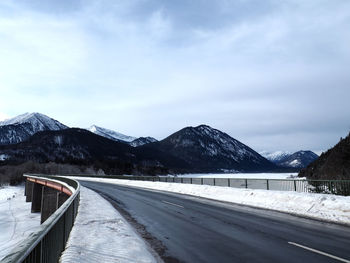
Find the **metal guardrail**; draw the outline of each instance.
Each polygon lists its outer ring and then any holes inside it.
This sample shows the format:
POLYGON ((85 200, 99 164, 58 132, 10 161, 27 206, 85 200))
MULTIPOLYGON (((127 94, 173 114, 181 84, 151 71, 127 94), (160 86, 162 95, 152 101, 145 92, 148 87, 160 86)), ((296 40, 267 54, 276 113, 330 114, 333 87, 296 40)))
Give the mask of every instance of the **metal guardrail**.
MULTIPOLYGON (((341 195, 348 196, 350 195, 350 180, 315 180, 293 179, 257 179, 235 178, 221 178, 177 177, 147 176, 95 176, 89 175, 88 177, 110 178, 119 179, 150 181, 168 182, 190 184, 219 186, 241 188, 286 191, 290 191, 314 193, 320 193, 341 195)), ((73 175, 78 176, 87 177, 87 175, 73 175)))
MULTIPOLYGON (((24 175, 28 178, 34 177, 51 182, 62 182, 74 188, 75 190, 69 198, 44 222, 40 225, 34 233, 30 234, 28 238, 21 244, 13 250, 0 262, 2 263, 13 263, 26 262, 30 263, 33 262, 37 263, 58 262, 60 256, 65 247, 70 232, 73 226, 75 218, 77 214, 80 197, 80 185, 76 180, 56 176, 24 175)), ((62 187, 66 187, 63 183, 62 187)))

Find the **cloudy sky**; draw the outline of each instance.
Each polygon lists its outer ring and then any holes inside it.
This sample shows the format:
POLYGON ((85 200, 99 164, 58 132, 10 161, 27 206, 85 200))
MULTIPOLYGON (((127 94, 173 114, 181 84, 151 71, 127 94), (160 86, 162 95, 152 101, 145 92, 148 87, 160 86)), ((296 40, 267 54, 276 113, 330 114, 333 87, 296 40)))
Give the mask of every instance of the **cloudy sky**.
POLYGON ((198 125, 204 123, 221 130, 257 150, 290 150, 308 149, 319 151, 329 148, 350 131, 350 1, 346 0, 265 0, 175 0, 83 0, 79 1, 63 0, 8 0, 0 2, 0 120, 27 112, 41 112, 70 126, 87 127, 94 124, 134 136, 152 136, 161 139, 183 127, 198 125))

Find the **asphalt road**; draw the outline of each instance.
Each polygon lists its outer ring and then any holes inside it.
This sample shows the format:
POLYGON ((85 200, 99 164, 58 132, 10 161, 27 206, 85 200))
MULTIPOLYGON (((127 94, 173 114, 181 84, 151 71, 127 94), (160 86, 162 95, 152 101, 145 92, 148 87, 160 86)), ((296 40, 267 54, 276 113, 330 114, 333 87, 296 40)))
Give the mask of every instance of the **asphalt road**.
POLYGON ((350 227, 341 226, 303 218, 291 215, 243 206, 214 201, 183 195, 103 183, 81 181, 82 185, 101 193, 107 197, 115 205, 122 209, 140 224, 144 226, 147 232, 154 237, 152 246, 158 251, 165 262, 208 262, 212 263, 235 262, 318 262, 350 262, 350 227), (165 250, 161 251, 154 240, 160 240, 165 250))

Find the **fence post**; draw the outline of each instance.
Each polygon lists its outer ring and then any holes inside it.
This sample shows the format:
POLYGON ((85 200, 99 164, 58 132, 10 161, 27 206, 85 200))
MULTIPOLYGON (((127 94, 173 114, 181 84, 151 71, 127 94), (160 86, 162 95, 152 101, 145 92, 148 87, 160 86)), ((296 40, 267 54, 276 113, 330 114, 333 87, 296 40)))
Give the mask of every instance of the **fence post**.
POLYGON ((228 187, 230 187, 230 178, 228 178, 228 187))
POLYGON ((190 178, 190 182, 192 185, 192 178, 190 178))
POLYGON ((270 180, 266 179, 267 185, 267 190, 269 190, 269 181, 270 180))
POLYGON ((201 178, 201 185, 203 185, 203 178, 201 178))
POLYGON ((296 184, 296 180, 292 180, 294 181, 294 191, 297 191, 296 184))
POLYGON ((248 186, 248 182, 246 178, 245 180, 245 187, 247 190, 248 186))
POLYGON ((183 178, 181 176, 181 183, 183 183, 183 178))
POLYGON ((216 185, 216 181, 215 178, 213 179, 214 187, 216 185))

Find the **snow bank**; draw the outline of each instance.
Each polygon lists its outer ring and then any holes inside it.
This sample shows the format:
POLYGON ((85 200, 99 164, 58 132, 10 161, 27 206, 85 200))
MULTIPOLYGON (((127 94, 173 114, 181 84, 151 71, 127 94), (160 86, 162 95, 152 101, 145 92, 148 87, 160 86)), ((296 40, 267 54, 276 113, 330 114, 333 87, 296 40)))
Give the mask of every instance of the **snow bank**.
POLYGON ((78 213, 65 250, 60 259, 60 263, 71 262, 82 262, 86 263, 93 262, 137 262, 142 263, 157 262, 142 239, 137 235, 129 224, 125 220, 112 206, 109 202, 93 191, 84 187, 81 187, 80 203, 78 213))
POLYGON ((8 186, 6 187, 0 188, 0 228, 1 232, 0 237, 0 260, 5 257, 8 253, 29 236, 29 234, 35 231, 40 225, 40 213, 31 213, 31 203, 26 203, 24 193, 24 186, 8 186))
MULTIPOLYGON (((247 189, 241 189, 226 187, 202 185, 197 185, 173 183, 139 181, 115 179, 91 178, 84 178, 83 180, 103 182, 130 186, 185 194, 207 198, 234 203, 285 212, 298 215, 322 220, 350 225, 350 197, 322 194, 302 193, 287 191, 257 190, 247 189)), ((81 180, 83 178, 75 178, 81 180)))
POLYGON ((0 187, 0 202, 2 203, 3 201, 10 200, 18 195, 19 192, 21 191, 20 188, 16 187, 4 186, 6 187, 0 187))
MULTIPOLYGON (((234 178, 255 179, 290 179, 296 177, 297 177, 298 173, 224 173, 222 174, 185 174, 177 175, 177 177, 182 177, 203 178, 207 178, 205 177, 212 178, 234 178)), ((300 179, 302 178, 298 178, 296 179, 300 179)))

